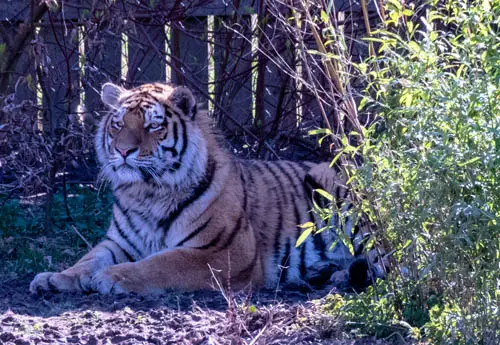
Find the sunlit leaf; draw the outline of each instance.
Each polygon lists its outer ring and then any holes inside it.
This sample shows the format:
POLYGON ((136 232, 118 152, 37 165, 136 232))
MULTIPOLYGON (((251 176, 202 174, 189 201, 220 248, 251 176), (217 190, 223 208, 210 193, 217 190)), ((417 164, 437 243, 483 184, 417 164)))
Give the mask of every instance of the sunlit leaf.
POLYGON ((314 224, 311 223, 312 225, 308 227, 304 228, 303 226, 300 227, 305 229, 304 230, 300 235, 297 240, 295 246, 298 247, 313 233, 314 228, 314 224))

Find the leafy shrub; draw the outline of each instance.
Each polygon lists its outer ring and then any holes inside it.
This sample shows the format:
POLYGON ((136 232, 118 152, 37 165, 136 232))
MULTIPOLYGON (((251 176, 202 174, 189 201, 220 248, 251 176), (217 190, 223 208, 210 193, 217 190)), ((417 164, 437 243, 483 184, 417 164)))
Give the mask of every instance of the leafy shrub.
POLYGON ((385 238, 393 244, 398 265, 384 291, 369 290, 353 301, 349 299, 339 310, 339 314, 361 325, 365 331, 382 336, 381 329, 401 320, 420 328, 422 335, 431 342, 442 344, 496 344, 500 341, 499 300, 500 224, 500 43, 499 36, 500 1, 453 1, 431 3, 422 18, 415 15, 417 9, 401 5, 399 1, 388 1, 388 19, 383 28, 374 32, 366 39, 379 48, 376 55, 356 66, 367 76, 367 88, 361 103, 362 111, 375 113, 378 119, 366 132, 366 138, 355 151, 351 147, 343 152, 361 152, 364 163, 353 180, 356 187, 370 203, 385 238))

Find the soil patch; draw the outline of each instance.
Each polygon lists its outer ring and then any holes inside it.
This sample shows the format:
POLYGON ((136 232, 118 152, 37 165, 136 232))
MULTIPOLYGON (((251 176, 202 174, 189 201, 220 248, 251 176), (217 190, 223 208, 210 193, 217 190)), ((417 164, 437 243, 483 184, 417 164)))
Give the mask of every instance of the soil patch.
POLYGON ((326 315, 321 315, 311 300, 325 295, 326 291, 319 291, 309 295, 290 291, 260 291, 250 296, 234 296, 229 304, 221 292, 207 291, 192 293, 173 292, 153 297, 143 297, 135 295, 119 296, 104 296, 96 294, 48 294, 39 296, 29 295, 28 288, 32 275, 0 283, 0 344, 85 344, 89 345, 108 344, 284 344, 309 344, 362 345, 389 344, 393 342, 371 339, 351 339, 343 333, 340 322, 326 315))

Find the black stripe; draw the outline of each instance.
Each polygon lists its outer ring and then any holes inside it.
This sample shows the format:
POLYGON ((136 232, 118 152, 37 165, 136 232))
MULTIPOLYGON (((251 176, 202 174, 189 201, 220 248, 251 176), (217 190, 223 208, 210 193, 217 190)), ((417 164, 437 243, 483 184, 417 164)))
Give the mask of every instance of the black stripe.
MULTIPOLYGON (((304 172, 300 173, 297 169, 296 163, 292 162, 284 162, 292 171, 296 179, 303 185, 303 183, 306 173, 304 172)), ((307 196, 307 192, 305 195, 307 196)))
POLYGON ((120 226, 119 226, 115 216, 113 214, 113 223, 115 226, 120 236, 126 241, 128 245, 132 248, 138 253, 140 257, 143 257, 143 254, 141 252, 134 243, 132 243, 130 239, 120 226))
MULTIPOLYGON (((306 187, 305 183, 302 183, 305 199, 306 200, 308 213, 310 214, 310 218, 313 223, 314 223, 314 219, 310 211, 314 208, 313 207, 307 186, 306 187)), ((298 179, 299 178, 302 182, 301 176, 297 170, 296 170, 294 165, 293 164, 289 164, 289 167, 292 169, 298 179)))
POLYGON ((139 171, 141 174, 142 178, 144 182, 148 183, 150 182, 152 178, 151 174, 147 171, 145 167, 139 167, 139 171))
POLYGON ((165 105, 163 105, 164 107, 165 115, 170 118, 172 117, 172 114, 170 108, 165 105))
POLYGON ((160 144, 160 146, 163 150, 171 153, 173 157, 176 157, 178 154, 176 147, 178 140, 178 131, 177 122, 174 122, 173 129, 174 138, 174 142, 172 146, 165 146, 167 145, 160 144))
MULTIPOLYGON (((313 238, 314 246, 316 251, 320 257, 320 260, 327 260, 326 251, 326 245, 323 238, 322 233, 315 233, 317 234, 313 234, 313 238)), ((323 230, 326 231, 328 230, 323 230)))
MULTIPOLYGON (((284 164, 289 163, 291 162, 278 161, 280 162, 276 162, 276 165, 278 168, 288 180, 292 186, 294 190, 295 194, 299 195, 300 193, 296 184, 292 177, 286 169, 286 168, 281 165, 284 164)), ((297 175, 297 180, 301 181, 301 180, 297 175)), ((288 164, 289 167, 290 164, 288 164)))
POLYGON ((254 184, 255 182, 255 180, 252 173, 251 168, 251 167, 255 167, 256 166, 255 162, 251 162, 254 163, 250 166, 246 165, 247 168, 246 171, 248 173, 248 177, 250 181, 250 184, 254 184))
POLYGON ((177 150, 176 149, 172 147, 169 147, 161 145, 159 146, 166 152, 170 152, 172 155, 172 157, 176 157, 178 154, 177 150))
POLYGON ((304 182, 310 191, 310 195, 312 195, 313 190, 316 189, 324 189, 317 181, 313 179, 313 178, 310 174, 306 174, 306 175, 304 178, 304 182))
MULTIPOLYGON (((302 183, 305 199, 307 206, 307 212, 310 222, 316 223, 313 212, 312 213, 313 208, 312 201, 309 195, 309 190, 306 184, 302 183)), ((324 244, 321 234, 316 234, 318 235, 313 235, 313 240, 315 247, 315 249, 318 253, 320 255, 321 259, 326 258, 326 248, 327 247, 323 248, 322 244, 324 244)), ((304 242, 301 246, 300 251, 300 257, 299 270, 303 278, 306 274, 305 253, 308 242, 304 242)), ((300 180, 300 173, 295 169, 295 165, 292 163, 288 165, 300 180)), ((301 231, 297 231, 297 240, 300 235, 301 231)))
MULTIPOLYGON (((314 201, 321 207, 325 207, 326 202, 323 202, 324 198, 317 193, 313 193, 313 189, 325 189, 321 185, 314 180, 310 174, 307 174, 304 179, 304 184, 309 194, 309 196, 313 196, 314 201)), ((326 251, 326 245, 323 238, 322 233, 313 234, 313 241, 315 249, 319 256, 321 260, 327 260, 326 251)), ((310 218, 312 222, 314 222, 314 218, 310 212, 310 218)), ((308 201, 311 199, 307 196, 308 201)))
POLYGON ((306 253, 307 242, 304 242, 301 247, 300 255, 300 259, 299 270, 302 278, 304 278, 306 274, 305 251, 306 253))
MULTIPOLYGON (((326 260, 328 259, 326 255, 326 246, 322 233, 314 233, 316 234, 312 234, 313 238, 314 247, 321 260, 326 260)), ((313 223, 315 223, 314 214, 313 215, 311 200, 308 197, 306 201, 307 201, 308 207, 312 208, 308 211, 309 217, 309 221, 313 223)), ((323 230, 326 231, 328 230, 323 230)))
POLYGON ((102 247, 108 250, 111 254, 112 259, 113 263, 113 264, 117 264, 118 262, 118 261, 115 254, 109 247, 104 244, 101 244, 102 247))
MULTIPOLYGON (((139 218, 141 222, 146 223, 150 229, 154 229, 155 227, 151 221, 151 220, 145 217, 143 213, 132 209, 131 210, 127 210, 127 214, 128 213, 132 214, 139 218)), ((146 194, 146 198, 151 199, 152 197, 149 192, 146 194)))
POLYGON ((192 109, 192 120, 194 120, 196 116, 198 111, 197 106, 197 104, 195 104, 192 109))
MULTIPOLYGON (((109 123, 111 122, 112 116, 111 116, 106 120, 105 124, 102 137, 102 143, 103 151, 106 152, 107 152, 106 143, 106 138, 108 131, 109 123)), ((109 151, 108 153, 110 153, 109 151)))
MULTIPOLYGON (((294 182, 292 177, 285 168, 278 163, 277 165, 293 187, 294 190, 297 196, 305 197, 306 204, 309 206, 309 204, 307 201, 308 198, 307 195, 302 195, 294 182)), ((295 240, 298 239, 302 231, 298 225, 301 224, 301 219, 300 214, 294 195, 291 195, 292 202, 294 207, 294 213, 296 221, 297 227, 296 236, 295 240)), ((326 259, 325 248, 320 246, 316 246, 317 241, 316 238, 319 238, 322 244, 322 239, 319 234, 317 235, 313 235, 315 240, 315 248, 322 259, 326 259)), ((308 212, 309 214, 309 219, 313 224, 315 221, 312 213, 308 212)), ((301 272, 305 272, 305 268, 302 266, 306 265, 301 261, 301 272)), ((290 166, 294 163, 289 163, 288 165, 296 174, 296 171, 290 166)), ((303 257, 302 251, 306 249, 301 248, 301 254, 303 257)), ((305 242, 301 247, 306 247, 305 242)), ((300 180, 300 177, 296 175, 296 178, 300 180)), ((318 245, 320 244, 318 241, 318 245)))
POLYGON ((308 172, 313 168, 315 164, 314 163, 306 162, 296 161, 298 162, 294 162, 294 163, 307 173, 308 172))
POLYGON ((114 192, 115 192, 119 191, 123 189, 127 189, 133 186, 135 184, 132 182, 125 182, 127 183, 123 183, 117 186, 114 190, 114 192))
POLYGON ((182 128, 182 141, 183 139, 182 147, 180 151, 179 161, 182 161, 183 156, 187 148, 188 139, 187 134, 187 128, 185 122, 182 118, 179 118, 182 128))
POLYGON ((247 210, 247 198, 248 198, 245 186, 245 181, 243 171, 240 165, 238 165, 240 172, 240 180, 242 184, 243 200, 243 211, 246 212, 247 210))
POLYGON ((249 279, 252 272, 255 267, 256 262, 258 258, 258 251, 256 247, 255 250, 254 256, 252 260, 249 265, 248 265, 243 269, 239 272, 235 279, 235 280, 240 281, 244 281, 249 279))
POLYGON ((288 275, 288 269, 287 265, 289 260, 291 248, 290 241, 287 241, 285 248, 285 252, 283 258, 282 256, 281 265, 281 269, 283 270, 281 274, 280 281, 280 283, 287 281, 288 275))
MULTIPOLYGON (((274 253, 276 265, 279 265, 280 259, 280 251, 281 253, 280 246, 281 232, 283 225, 283 210, 281 201, 280 197, 283 193, 283 188, 281 188, 281 195, 280 194, 275 186, 271 189, 276 198, 276 203, 279 211, 278 214, 278 220, 277 225, 275 230, 274 247, 274 253)), ((263 180, 266 185, 270 186, 269 181, 265 177, 265 172, 260 168, 258 164, 255 164, 254 166, 256 170, 260 173, 263 180)), ((278 183, 279 185, 279 180, 278 183)))
POLYGON ((314 179, 310 174, 307 174, 304 179, 304 183, 307 188, 309 195, 310 198, 321 208, 325 208, 328 204, 328 200, 324 197, 318 193, 314 191, 318 189, 325 190, 325 188, 315 180, 314 179))
POLYGON ((227 249, 232 243, 234 239, 242 227, 242 223, 243 215, 239 215, 241 216, 239 217, 235 227, 234 227, 226 241, 218 250, 219 251, 227 249))
MULTIPOLYGON (((246 174, 242 177, 247 177, 249 181, 249 182, 244 181, 244 186, 246 183, 246 185, 251 187, 249 191, 245 189, 245 195, 249 196, 247 195, 252 192, 252 187, 254 186, 255 182, 251 169, 248 168, 244 170, 246 174)), ((245 210, 249 216, 249 219, 254 219, 254 203, 250 203, 250 205, 246 204, 249 210, 245 210)), ((243 168, 242 171, 243 173, 243 168)))
POLYGON ((279 192, 274 188, 276 196, 277 205, 279 210, 278 221, 274 243, 274 253, 277 266, 280 262, 281 244, 281 234, 283 226, 283 216, 284 212, 280 197, 282 196, 286 196, 286 193, 280 180, 278 176, 271 168, 269 162, 264 162, 265 167, 267 168, 276 181, 279 188, 279 192))
POLYGON ((296 221, 296 224, 298 229, 298 233, 300 236, 300 227, 298 227, 301 223, 301 219, 300 214, 296 201, 295 196, 301 196, 301 194, 291 175, 286 170, 283 166, 282 167, 279 161, 277 165, 277 166, 287 179, 292 186, 295 194, 291 194, 291 201, 294 207, 294 213, 296 221))
POLYGON ((135 262, 135 259, 124 249, 115 241, 109 237, 106 237, 107 240, 112 242, 113 243, 123 252, 127 259, 131 262, 135 262))
POLYGON ((211 218, 209 218, 206 222, 199 227, 193 231, 176 245, 176 247, 178 247, 180 246, 191 239, 205 229, 208 225, 211 220, 211 218))
POLYGON ((174 142, 173 147, 175 148, 177 145, 179 137, 178 134, 178 126, 177 122, 174 122, 173 126, 174 142))
POLYGON ((138 229, 135 228, 129 215, 127 210, 121 205, 118 198, 115 198, 115 204, 125 218, 128 226, 130 230, 136 234, 138 234, 138 229))
POLYGON ((162 244, 163 243, 171 225, 179 216, 184 209, 188 207, 197 200, 208 190, 212 183, 215 174, 216 166, 216 162, 209 157, 207 165, 207 170, 205 175, 189 197, 179 204, 177 208, 173 212, 169 213, 166 217, 161 219, 158 223, 158 227, 163 229, 163 234, 161 240, 162 244))
POLYGON ((225 228, 217 234, 210 242, 205 245, 196 247, 193 247, 193 249, 199 249, 203 250, 206 249, 216 246, 220 240, 222 234, 225 232, 225 228))

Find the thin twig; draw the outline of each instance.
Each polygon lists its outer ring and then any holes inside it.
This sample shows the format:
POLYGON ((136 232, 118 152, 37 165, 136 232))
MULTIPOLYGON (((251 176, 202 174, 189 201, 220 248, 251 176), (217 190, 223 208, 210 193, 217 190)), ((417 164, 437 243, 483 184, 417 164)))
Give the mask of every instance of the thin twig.
POLYGON ((71 224, 70 226, 75 232, 86 244, 90 250, 94 248, 93 247, 87 240, 77 229, 74 225, 71 224))
POLYGON ((257 341, 267 329, 268 325, 265 325, 262 329, 252 340, 249 344, 250 345, 256 344, 257 341))

